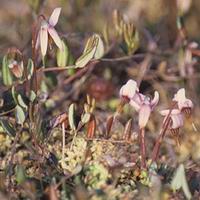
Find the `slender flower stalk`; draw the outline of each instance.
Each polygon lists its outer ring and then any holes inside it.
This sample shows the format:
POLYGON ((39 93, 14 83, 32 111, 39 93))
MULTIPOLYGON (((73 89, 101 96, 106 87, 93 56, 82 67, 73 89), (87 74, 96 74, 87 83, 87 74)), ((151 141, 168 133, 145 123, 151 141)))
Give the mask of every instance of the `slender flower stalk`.
POLYGON ((65 122, 63 122, 62 125, 62 159, 64 162, 65 154, 65 122))
POLYGON ((173 109, 171 109, 168 114, 164 120, 164 121, 161 131, 160 131, 158 139, 156 141, 155 145, 153 149, 152 156, 152 162, 156 162, 156 161, 158 157, 159 152, 161 144, 165 136, 166 132, 167 131, 169 126, 171 122, 171 118, 170 117, 172 110, 173 109))
POLYGON ((141 166, 144 170, 146 167, 146 149, 145 134, 145 128, 141 128, 140 131, 139 138, 141 157, 141 166))
POLYGON ((156 143, 153 149, 152 158, 152 162, 156 162, 158 158, 158 156, 160 149, 161 144, 165 136, 167 130, 171 121, 170 117, 168 117, 165 119, 165 123, 164 121, 163 126, 161 130, 157 140, 156 139, 156 143))

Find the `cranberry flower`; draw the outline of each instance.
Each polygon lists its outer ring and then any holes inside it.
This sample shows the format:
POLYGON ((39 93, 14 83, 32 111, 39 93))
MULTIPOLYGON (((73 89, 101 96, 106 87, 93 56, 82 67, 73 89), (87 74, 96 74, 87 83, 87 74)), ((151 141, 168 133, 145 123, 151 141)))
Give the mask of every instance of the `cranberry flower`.
MULTIPOLYGON (((178 109, 173 109, 171 112, 170 117, 169 115, 171 122, 169 128, 172 130, 176 130, 183 126, 183 116, 180 110, 178 109)), ((164 110, 160 111, 160 114, 163 116, 165 116, 164 123, 166 119, 169 114, 170 110, 168 109, 169 110, 164 110)))
POLYGON ((155 90, 154 97, 152 100, 148 97, 140 93, 136 93, 132 99, 131 99, 130 103, 139 114, 139 126, 140 128, 144 128, 146 125, 149 119, 151 113, 157 104, 159 100, 159 93, 156 91, 155 90))
POLYGON ((193 104, 191 100, 186 98, 185 93, 185 89, 183 88, 179 89, 178 91, 174 96, 173 101, 176 101, 178 103, 178 107, 180 111, 189 110, 187 109, 191 110, 193 108, 193 104))
POLYGON ((140 91, 139 90, 137 86, 137 85, 136 81, 130 79, 126 84, 122 86, 119 93, 120 93, 120 97, 125 98, 129 100, 133 98, 135 96, 136 92, 140 91))
POLYGON ((48 21, 44 19, 42 20, 41 25, 37 38, 36 44, 36 48, 40 45, 42 56, 45 56, 47 51, 48 41, 48 32, 49 34, 55 43, 58 47, 60 49, 62 49, 62 42, 58 34, 54 28, 55 25, 57 24, 58 20, 61 10, 61 8, 55 8, 48 21))

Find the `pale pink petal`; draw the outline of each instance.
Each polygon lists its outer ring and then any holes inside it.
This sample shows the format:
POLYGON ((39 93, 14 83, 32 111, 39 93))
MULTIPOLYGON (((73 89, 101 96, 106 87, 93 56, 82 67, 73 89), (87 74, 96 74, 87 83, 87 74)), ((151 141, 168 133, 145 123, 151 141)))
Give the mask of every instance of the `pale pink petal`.
POLYGON ((194 106, 192 101, 189 99, 188 98, 185 102, 186 107, 185 105, 185 107, 193 108, 193 106, 194 106))
POLYGON ((158 103, 159 99, 159 94, 156 90, 154 93, 154 97, 151 102, 151 106, 153 110, 158 103))
POLYGON ((178 106, 181 111, 183 108, 193 108, 193 104, 191 100, 189 99, 187 99, 183 102, 178 102, 178 106))
POLYGON ((147 97, 144 95, 140 93, 136 92, 134 96, 132 96, 134 97, 130 99, 132 100, 138 104, 139 105, 143 105, 141 104, 147 103, 148 104, 146 100, 147 100, 147 97))
MULTIPOLYGON (((165 116, 169 114, 170 110, 168 109, 160 111, 160 114, 163 116, 165 116)), ((174 109, 171 111, 171 115, 178 114, 180 114, 180 110, 178 109, 174 109)))
POLYGON ((56 31, 53 27, 48 27, 48 31, 55 43, 58 47, 58 48, 62 50, 63 48, 62 42, 59 36, 56 31))
POLYGON ((185 101, 186 97, 185 96, 185 90, 186 89, 182 88, 181 89, 180 88, 174 96, 173 100, 178 102, 181 101, 185 101))
POLYGON ((160 111, 160 114, 163 116, 165 116, 169 114, 169 109, 164 110, 160 111))
POLYGON ((131 99, 129 103, 138 113, 140 109, 140 104, 137 103, 137 102, 132 99, 131 99))
POLYGON ((182 112, 178 109, 172 109, 171 115, 181 114, 180 113, 182 112))
POLYGON ((137 93, 136 92, 137 96, 134 96, 134 100, 141 104, 145 102, 146 101, 147 103, 150 99, 150 98, 146 96, 141 93, 137 93))
POLYGON ((189 43, 188 47, 193 49, 197 49, 199 45, 198 44, 197 42, 193 42, 189 43))
POLYGON ((45 56, 47 51, 48 39, 47 25, 45 22, 41 27, 39 34, 40 32, 39 40, 40 38, 40 42, 41 52, 44 57, 45 56))
POLYGON ((58 21, 61 10, 61 8, 55 8, 52 13, 49 19, 49 24, 54 27, 57 23, 58 21))
POLYGON ((129 80, 126 84, 121 87, 120 91, 120 95, 121 97, 124 96, 128 97, 129 99, 133 98, 136 92, 137 90, 138 92, 137 83, 133 80, 129 80))
POLYGON ((171 127, 172 129, 176 129, 182 127, 183 125, 183 118, 182 114, 179 114, 175 115, 171 115, 172 123, 171 127))
POLYGON ((179 89, 178 91, 174 96, 173 100, 177 102, 178 103, 178 107, 181 111, 183 108, 193 108, 193 104, 191 100, 186 98, 185 93, 185 89, 183 88, 179 89))
POLYGON ((190 9, 192 2, 192 0, 176 0, 178 9, 179 11, 180 9, 181 13, 185 13, 190 9))
POLYGON ((140 128, 144 128, 146 125, 149 119, 150 113, 151 113, 151 109, 149 105, 142 105, 140 110, 139 113, 139 126, 140 128))

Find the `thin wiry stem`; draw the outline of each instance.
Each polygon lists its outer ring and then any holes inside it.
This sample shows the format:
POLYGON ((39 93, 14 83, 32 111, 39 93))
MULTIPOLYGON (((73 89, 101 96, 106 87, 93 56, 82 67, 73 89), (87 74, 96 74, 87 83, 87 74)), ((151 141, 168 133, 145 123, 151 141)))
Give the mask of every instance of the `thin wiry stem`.
POLYGON ((141 166, 144 170, 146 167, 146 149, 145 144, 146 146, 145 141, 145 129, 143 128, 140 129, 139 137, 141 156, 141 166))
POLYGON ((62 125, 62 160, 64 160, 65 154, 65 122, 63 122, 62 125))
POLYGON ((152 156, 152 162, 156 162, 156 161, 158 157, 159 152, 161 144, 166 134, 166 130, 167 131, 171 121, 171 117, 170 116, 173 109, 177 104, 177 102, 175 102, 172 106, 165 120, 164 121, 163 125, 158 138, 156 141, 155 145, 153 149, 152 156))

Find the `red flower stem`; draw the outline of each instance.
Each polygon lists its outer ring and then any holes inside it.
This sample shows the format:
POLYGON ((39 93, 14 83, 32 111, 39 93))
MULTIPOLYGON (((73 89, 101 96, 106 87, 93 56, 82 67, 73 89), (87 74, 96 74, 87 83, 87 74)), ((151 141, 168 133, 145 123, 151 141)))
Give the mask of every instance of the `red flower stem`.
POLYGON ((164 122, 158 138, 156 141, 155 145, 153 149, 152 156, 152 162, 156 162, 158 157, 159 152, 161 144, 165 136, 166 132, 167 131, 171 121, 171 117, 170 116, 172 111, 175 106, 176 106, 177 102, 175 102, 172 106, 166 118, 165 120, 164 118, 164 122))
POLYGON ((146 155, 145 140, 145 129, 143 128, 140 129, 139 139, 140 141, 139 140, 140 144, 141 158, 141 166, 144 170, 146 167, 146 155))
POLYGON ((156 162, 156 160, 157 160, 160 148, 162 142, 164 137, 165 137, 165 135, 171 120, 170 118, 169 118, 165 120, 165 124, 163 125, 165 125, 161 130, 159 136, 153 149, 152 156, 152 162, 156 162))

